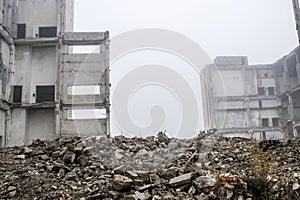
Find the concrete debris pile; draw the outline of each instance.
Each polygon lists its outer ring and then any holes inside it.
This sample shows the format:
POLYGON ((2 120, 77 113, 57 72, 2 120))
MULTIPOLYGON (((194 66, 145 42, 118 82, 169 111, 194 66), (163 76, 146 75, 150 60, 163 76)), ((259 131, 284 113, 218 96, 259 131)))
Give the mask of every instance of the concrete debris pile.
MULTIPOLYGON (((121 136, 113 138, 100 137, 80 138, 62 138, 51 141, 35 141, 33 145, 0 149, 0 197, 7 199, 129 199, 137 200, 156 199, 194 199, 199 200, 208 199, 235 199, 242 200, 261 199, 266 196, 272 199, 300 199, 300 163, 299 159, 300 147, 300 140, 293 140, 285 145, 279 142, 270 142, 260 146, 251 140, 239 138, 231 139, 202 134, 191 140, 170 139, 160 132, 157 137, 139 138, 128 138, 121 136), (255 155, 265 154, 261 152, 267 152, 267 165, 269 169, 266 174, 257 174, 257 171, 265 171, 257 164, 255 155)), ((259 159, 266 159, 262 155, 259 159)))

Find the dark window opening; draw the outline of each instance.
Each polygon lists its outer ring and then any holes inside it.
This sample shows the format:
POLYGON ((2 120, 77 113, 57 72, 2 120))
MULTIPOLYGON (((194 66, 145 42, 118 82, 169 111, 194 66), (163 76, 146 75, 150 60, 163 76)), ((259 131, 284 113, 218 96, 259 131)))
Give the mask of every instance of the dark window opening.
POLYGON ((259 87, 258 90, 259 95, 265 95, 265 88, 263 87, 259 87))
POLYGON ((39 37, 56 37, 57 35, 57 27, 55 26, 51 27, 39 27, 39 37))
POLYGON ((55 98, 55 86, 37 86, 36 89, 36 101, 37 103, 48 102, 54 102, 55 98))
POLYGON ((22 101, 22 86, 13 86, 13 103, 21 103, 22 101))
POLYGON ((20 39, 25 39, 26 35, 26 24, 17 24, 17 38, 20 39))
POLYGON ((268 73, 264 73, 264 77, 268 77, 268 73))
POLYGON ((268 87, 268 94, 271 95, 275 95, 275 88, 273 87, 268 87))
POLYGON ((262 118, 262 126, 265 127, 269 127, 269 119, 267 118, 262 118))
POLYGON ((259 101, 259 108, 262 108, 262 101, 259 101))
POLYGON ((273 127, 279 127, 279 118, 272 118, 272 121, 273 127))
POLYGON ((0 147, 3 147, 3 136, 0 136, 0 147))

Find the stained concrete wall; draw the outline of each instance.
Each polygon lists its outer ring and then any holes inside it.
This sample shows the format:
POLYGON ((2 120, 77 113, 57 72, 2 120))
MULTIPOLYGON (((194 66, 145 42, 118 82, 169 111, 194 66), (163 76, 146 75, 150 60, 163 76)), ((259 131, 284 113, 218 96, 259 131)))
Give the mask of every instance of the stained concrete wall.
POLYGON ((1 0, 0 3, 0 11, 1 9, 0 16, 0 22, 1 26, 3 26, 8 33, 14 36, 16 35, 16 25, 15 23, 17 19, 16 20, 17 6, 17 1, 19 0, 4 0, 6 1, 1 0))
POLYGON ((247 95, 251 96, 259 94, 258 93, 258 86, 257 75, 256 75, 257 73, 255 69, 251 69, 247 68, 245 71, 244 80, 245 78, 245 84, 246 82, 245 88, 247 95))
POLYGON ((10 45, 2 39, 0 39, 0 52, 1 58, 0 56, 1 61, 0 72, 0 99, 2 99, 8 101, 9 99, 9 95, 10 89, 9 82, 11 78, 11 68, 10 61, 11 57, 10 53, 11 53, 10 49, 10 45))
POLYGON ((26 137, 27 123, 27 113, 26 109, 21 109, 15 108, 11 110, 11 132, 8 136, 8 140, 7 142, 8 146, 19 146, 24 145, 26 140, 25 135, 26 137))
POLYGON ((214 70, 212 74, 213 86, 213 95, 216 96, 241 96, 245 95, 244 86, 243 76, 241 70, 222 70, 218 69, 220 70, 214 70))
POLYGON ((28 111, 28 131, 26 135, 26 144, 30 144, 34 140, 38 139, 45 140, 51 140, 55 138, 55 132, 54 134, 55 126, 55 118, 54 109, 33 109, 28 111))
POLYGON ((55 85, 55 84, 57 80, 57 74, 56 53, 56 47, 33 47, 32 49, 31 72, 30 78, 31 82, 30 95, 30 103, 36 103, 36 86, 39 85, 55 85))
POLYGON ((65 30, 62 31, 66 32, 70 32, 73 31, 74 23, 74 0, 65 0, 65 10, 66 8, 65 14, 66 12, 65 17, 65 30))
POLYGON ((2 142, 0 138, 0 146, 1 148, 4 144, 5 128, 5 111, 4 111, 0 109, 0 137, 2 138, 2 142))
POLYGON ((25 23, 26 25, 26 38, 36 38, 36 35, 37 37, 39 31, 39 27, 52 26, 57 26, 57 0, 19 0, 18 17, 17 23, 25 23))
POLYGON ((31 75, 29 69, 31 65, 31 58, 32 54, 31 47, 30 45, 21 45, 16 47, 16 52, 14 70, 14 75, 12 78, 12 85, 21 85, 23 86, 22 99, 22 103, 29 103, 31 95, 30 90, 30 81, 31 75))
POLYGON ((29 45, 19 45, 16 49, 16 63, 14 67, 15 74, 14 74, 12 83, 15 85, 22 85, 23 87, 22 102, 27 103, 36 103, 36 85, 55 85, 57 78, 56 48, 57 47, 32 47, 29 45))
MULTIPOLYGON (((280 114, 278 110, 280 103, 275 95, 270 95, 266 92, 265 95, 259 95, 258 91, 258 87, 263 87, 267 90, 268 87, 272 87, 276 88, 274 73, 271 65, 264 65, 248 66, 247 57, 217 57, 213 65, 208 65, 202 72, 202 83, 204 82, 209 85, 202 86, 206 91, 204 96, 205 100, 204 108, 208 109, 205 113, 204 118, 208 118, 205 123, 211 126, 208 128, 216 128, 225 134, 232 132, 232 135, 238 136, 244 133, 247 135, 249 130, 252 129, 257 132, 262 131, 267 131, 267 138, 269 134, 274 135, 273 131, 280 132, 279 130, 273 130, 272 125, 272 118, 280 118, 280 114), (269 127, 262 127, 261 118, 269 118, 269 127), (212 95, 206 95, 210 93, 212 95)), ((281 137, 277 133, 276 137, 281 137)))

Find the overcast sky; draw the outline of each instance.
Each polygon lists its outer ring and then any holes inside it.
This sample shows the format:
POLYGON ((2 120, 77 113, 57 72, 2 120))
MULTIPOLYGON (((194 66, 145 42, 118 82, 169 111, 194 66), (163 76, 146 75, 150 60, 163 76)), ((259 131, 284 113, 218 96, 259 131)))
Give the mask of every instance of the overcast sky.
POLYGON ((294 18, 291 0, 182 0, 79 0, 75 0, 75 31, 96 31, 109 30, 112 36, 128 31, 141 28, 162 28, 176 31, 189 37, 198 43, 208 54, 212 59, 218 55, 248 55, 250 64, 267 63, 271 63, 288 53, 296 47, 297 42, 294 18))

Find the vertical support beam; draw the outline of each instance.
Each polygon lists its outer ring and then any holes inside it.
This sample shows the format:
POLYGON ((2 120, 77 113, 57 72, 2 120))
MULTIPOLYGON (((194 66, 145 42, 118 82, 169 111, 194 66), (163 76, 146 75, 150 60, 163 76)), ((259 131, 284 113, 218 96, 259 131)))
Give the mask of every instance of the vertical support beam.
POLYGON ((57 72, 56 91, 56 96, 55 119, 55 133, 57 137, 61 137, 61 107, 62 89, 62 72, 61 74, 62 68, 62 40, 60 37, 56 49, 57 68, 57 72))
POLYGON ((6 147, 8 142, 8 138, 10 138, 11 130, 10 132, 11 124, 11 111, 8 107, 8 110, 5 111, 5 126, 4 141, 4 147, 6 147))
POLYGON ((293 98, 291 94, 286 95, 288 96, 288 112, 290 116, 291 121, 292 119, 293 121, 295 117, 294 110, 294 106, 293 102, 294 104, 293 98))
POLYGON ((295 52, 296 60, 296 70, 297 76, 298 84, 300 84, 300 62, 299 57, 297 53, 298 52, 295 52))
POLYGON ((293 4, 294 14, 295 15, 296 29, 297 31, 299 44, 300 42, 300 13, 299 0, 292 0, 293 4))
POLYGON ((106 79, 106 133, 109 137, 111 135, 110 130, 110 42, 109 31, 105 32, 105 36, 106 40, 104 43, 105 60, 106 74, 105 73, 106 79))
POLYGON ((289 76, 287 63, 285 59, 283 59, 284 70, 283 75, 284 83, 285 91, 288 91, 289 87, 289 81, 288 80, 289 76))

